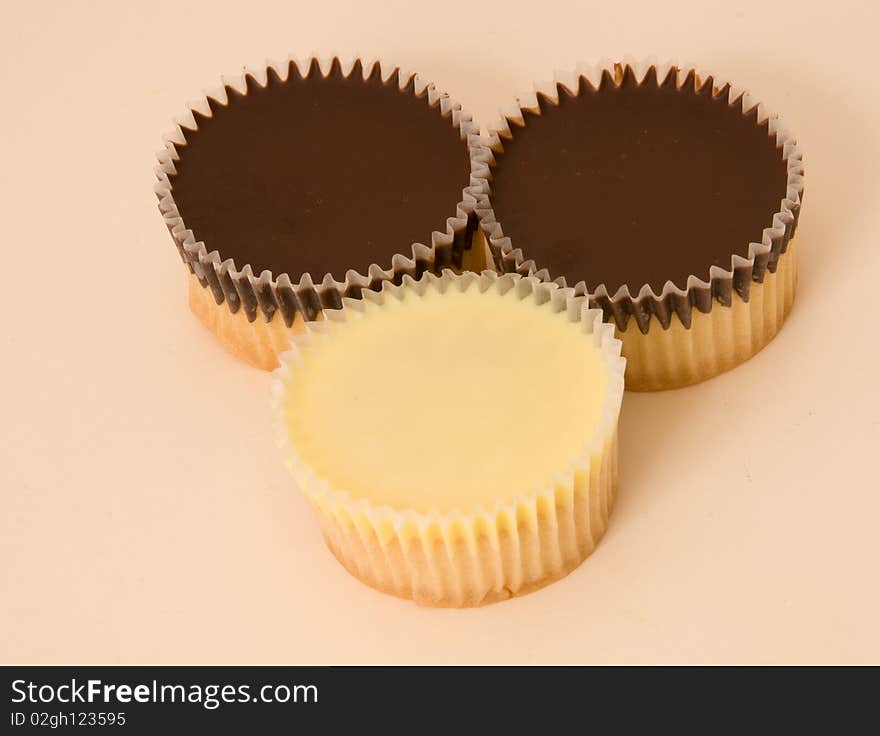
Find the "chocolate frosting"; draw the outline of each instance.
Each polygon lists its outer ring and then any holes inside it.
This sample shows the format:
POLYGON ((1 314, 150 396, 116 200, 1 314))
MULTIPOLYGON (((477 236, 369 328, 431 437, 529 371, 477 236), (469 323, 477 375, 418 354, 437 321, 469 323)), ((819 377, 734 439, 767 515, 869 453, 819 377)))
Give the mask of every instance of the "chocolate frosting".
POLYGON ((244 94, 226 84, 226 103, 207 97, 211 115, 192 110, 196 129, 182 129, 186 141, 175 145, 176 160, 158 175, 168 183, 159 191, 167 221, 188 264, 205 286, 213 287, 218 303, 225 298, 234 312, 242 302, 252 320, 264 294, 267 319, 280 306, 289 324, 297 310, 312 318, 322 306, 338 306, 341 296, 357 296, 361 287, 375 288, 383 278, 371 264, 387 268, 397 254, 414 257, 409 272, 460 264, 461 252, 469 245, 473 224, 460 225, 470 185, 470 162, 466 137, 472 131, 469 121, 446 97, 416 90, 416 78, 395 70, 385 82, 377 62, 367 69, 357 60, 347 75, 335 58, 326 77, 314 58, 303 71, 290 61, 286 80, 270 65, 264 87, 249 73, 244 94), (424 248, 414 252, 414 243, 440 244, 444 250, 437 263, 426 263, 424 248), (316 293, 309 274, 334 282, 340 295, 316 293), (287 286, 305 280, 303 299, 287 286), (203 256, 215 250, 220 254, 212 269, 203 256), (285 293, 275 294, 278 277, 284 275, 285 293), (352 271, 371 275, 350 285, 352 271), (269 270, 274 278, 255 279, 252 274, 269 270), (231 258, 236 268, 219 268, 231 258), (192 243, 205 243, 198 251, 192 243))
MULTIPOLYGON (((759 123, 757 106, 744 111, 742 96, 732 98, 729 84, 718 89, 710 76, 701 85, 691 71, 679 88, 675 67, 661 80, 652 66, 640 84, 631 66, 617 67, 618 79, 605 69, 596 87, 582 75, 575 91, 558 84, 558 102, 539 94, 537 110, 524 110, 524 125, 511 125, 511 138, 497 147, 491 182, 491 235, 496 243, 502 233, 511 247, 495 250, 501 270, 521 270, 523 257, 535 260, 531 271, 545 267, 552 278, 563 277, 568 285, 579 284, 624 328, 629 311, 636 315, 644 332, 652 310, 668 327, 669 310, 646 303, 622 306, 613 296, 625 285, 632 296, 645 292, 645 284, 658 296, 671 280, 679 303, 670 304, 689 326, 691 305, 708 312, 713 294, 729 304, 729 288, 681 296, 693 275, 708 282, 711 267, 730 269, 734 255, 749 259, 751 243, 761 243, 765 228, 773 227, 789 193, 790 162, 766 119, 759 123), (511 249, 522 250, 522 257, 516 258, 511 249)), ((787 242, 793 233, 797 210, 795 206, 779 239, 787 242)), ((733 286, 747 299, 748 281, 754 274, 750 271, 733 286)), ((774 257, 763 260, 772 270, 784 242, 777 242, 774 257)))

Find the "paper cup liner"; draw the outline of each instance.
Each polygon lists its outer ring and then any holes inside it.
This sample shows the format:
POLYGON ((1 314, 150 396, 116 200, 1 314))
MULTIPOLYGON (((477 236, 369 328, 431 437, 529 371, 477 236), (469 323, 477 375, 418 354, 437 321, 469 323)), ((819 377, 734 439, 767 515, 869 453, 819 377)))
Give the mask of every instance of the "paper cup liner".
MULTIPOLYGON (((477 212, 482 239, 498 272, 531 275, 566 286, 566 278, 553 276, 551 264, 540 263, 505 234, 492 206, 492 172, 497 156, 503 155, 505 142, 516 138, 516 129, 528 125, 529 118, 559 105, 559 94, 577 95, 582 77, 596 90, 602 84, 620 86, 626 77, 640 85, 661 83, 672 75, 678 90, 725 98, 757 126, 765 126, 769 136, 774 136, 787 166, 787 183, 777 211, 768 218, 770 225, 754 235, 758 240, 743 245, 747 255, 731 253, 729 269, 713 265, 704 273, 688 275, 685 289, 668 280, 659 294, 647 283, 634 295, 625 283, 612 295, 603 283, 588 287, 585 280, 573 285, 577 294, 587 294, 591 306, 601 309, 606 319, 615 325, 628 361, 627 388, 635 390, 661 390, 696 383, 738 365, 758 351, 775 335, 790 310, 796 285, 796 264, 792 244, 803 197, 804 172, 801 154, 793 137, 783 128, 780 116, 771 113, 747 92, 712 75, 699 74, 694 67, 626 59, 622 63, 606 62, 577 68, 573 74, 556 74, 553 82, 537 84, 534 91, 503 111, 501 120, 484 136, 472 138, 471 155, 473 174, 479 182, 477 212), (781 305, 771 309, 766 304, 781 305)), ((692 227, 710 232, 712 214, 695 222, 692 227)))
MULTIPOLYGON (((550 308, 562 318, 581 325, 584 337, 599 348, 607 379, 598 420, 591 436, 586 437, 581 452, 539 487, 496 504, 446 512, 393 508, 357 498, 322 476, 303 459, 289 431, 286 397, 296 390, 297 376, 305 354, 321 345, 322 340, 336 338, 335 322, 352 319, 365 308, 362 301, 345 300, 345 310, 328 312, 324 323, 307 323, 303 334, 294 337, 292 350, 284 355, 274 376, 272 392, 277 438, 293 476, 313 507, 327 546, 350 573, 373 588, 426 605, 455 607, 474 606, 529 592, 569 573, 591 553, 606 529, 617 490, 617 424, 623 391, 624 360, 611 326, 603 322, 601 310, 589 309, 586 298, 556 284, 514 274, 498 275, 490 271, 457 275, 448 270, 439 276, 428 273, 417 281, 406 276, 400 285, 384 282, 381 291, 363 295, 379 307, 409 291, 421 297, 429 290, 496 290, 503 295, 513 289, 517 299, 530 300, 539 308, 550 308)), ((401 407, 401 422, 406 420, 408 408, 401 407)))
MULTIPOLYGON (((286 330, 300 331, 304 322, 320 319, 323 309, 340 309, 343 298, 359 298, 364 290, 378 290, 385 281, 400 283, 404 275, 418 277, 425 272, 460 267, 471 242, 475 228, 476 179, 462 182, 462 194, 454 215, 447 217, 445 231, 432 231, 429 243, 401 244, 402 252, 392 256, 388 265, 370 264, 364 273, 350 268, 340 282, 334 275, 274 273, 265 269, 257 276, 249 263, 239 263, 196 238, 181 216, 173 196, 172 179, 188 136, 198 131, 199 121, 221 113, 232 95, 243 95, 267 85, 270 75, 285 83, 293 74, 301 78, 336 75, 397 84, 401 93, 420 98, 459 131, 463 146, 480 131, 471 118, 451 97, 414 73, 357 58, 345 62, 336 56, 325 59, 310 57, 302 61, 292 58, 246 69, 239 75, 222 78, 222 85, 190 103, 187 112, 177 120, 175 129, 164 137, 164 147, 157 155, 155 192, 159 200, 159 209, 190 276, 190 303, 200 320, 234 353, 251 364, 267 369, 276 367, 281 340, 275 338, 286 330)), ((393 211, 379 211, 374 217, 389 220, 396 215, 393 211)))

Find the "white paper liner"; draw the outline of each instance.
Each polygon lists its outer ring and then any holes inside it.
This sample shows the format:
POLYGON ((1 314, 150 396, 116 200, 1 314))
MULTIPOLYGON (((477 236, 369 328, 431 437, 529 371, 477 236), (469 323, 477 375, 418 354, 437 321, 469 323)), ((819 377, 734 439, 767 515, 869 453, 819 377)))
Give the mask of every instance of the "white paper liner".
POLYGON ((417 281, 405 275, 400 286, 385 281, 380 292, 364 292, 364 298, 379 304, 402 297, 405 291, 423 294, 429 290, 469 289, 514 291, 519 298, 549 305, 560 317, 582 325, 584 336, 600 348, 607 371, 606 393, 594 431, 584 442, 581 453, 539 487, 488 508, 421 513, 410 509, 397 509, 356 498, 317 474, 302 458, 289 434, 284 397, 295 388, 297 371, 305 353, 333 335, 333 323, 348 319, 365 308, 362 301, 345 299, 345 309, 325 312, 326 321, 308 323, 274 374, 272 392, 277 438, 292 474, 314 508, 329 548, 352 574, 373 587, 426 605, 471 606, 502 599, 531 590, 572 571, 593 549, 606 528, 617 487, 617 452, 616 431, 624 385, 623 379, 625 364, 612 326, 603 322, 601 311, 589 308, 586 298, 556 284, 514 274, 500 275, 490 271, 457 275, 447 270, 439 277, 429 273, 417 281))
MULTIPOLYGON (((708 314, 714 302, 730 307, 734 290, 743 301, 748 301, 751 284, 762 282, 767 271, 774 272, 779 258, 794 235, 803 195, 803 171, 802 156, 793 137, 783 127, 779 116, 771 113, 747 92, 710 74, 700 74, 694 66, 626 58, 621 62, 603 61, 593 66, 581 65, 572 73, 557 73, 552 82, 536 84, 534 90, 503 110, 501 118, 487 135, 471 139, 472 174, 480 181, 480 194, 476 211, 498 271, 537 276, 567 286, 564 277, 554 278, 548 264, 537 263, 503 231, 503 224, 497 220, 491 203, 491 181, 495 155, 503 151, 504 141, 515 138, 517 126, 527 125, 529 116, 541 115, 541 106, 558 105, 560 91, 578 94, 578 80, 583 77, 596 89, 603 78, 619 86, 626 74, 632 74, 641 85, 653 68, 662 82, 670 72, 675 74, 679 89, 690 83, 697 90, 712 89, 712 94, 727 93, 730 104, 741 105, 744 115, 754 118, 756 125, 768 124, 768 134, 774 135, 788 166, 787 186, 778 211, 771 216, 771 225, 763 230, 760 241, 748 243, 747 257, 732 253, 730 269, 712 266, 703 275, 691 274, 686 281, 686 289, 681 289, 669 280, 658 295, 649 284, 644 284, 634 296, 625 283, 611 295, 604 284, 597 284, 590 292, 584 280, 574 286, 577 294, 588 294, 592 306, 602 309, 607 319, 613 319, 621 331, 626 329, 629 318, 633 316, 641 333, 647 333, 653 317, 667 330, 674 312, 685 327, 690 327, 693 308, 708 314)), ((711 217, 694 224, 694 228, 711 228, 711 217)))
MULTIPOLYGON (((363 290, 376 290, 385 281, 400 281, 403 275, 419 276, 426 271, 438 271, 451 265, 468 248, 475 224, 474 211, 476 203, 475 178, 463 183, 462 197, 453 216, 447 218, 445 232, 433 231, 429 247, 420 243, 411 243, 409 254, 395 254, 387 268, 372 263, 364 274, 350 268, 341 282, 329 274, 322 276, 303 273, 296 284, 288 273, 273 274, 269 269, 255 275, 250 264, 238 264, 196 238, 181 217, 174 199, 169 175, 176 173, 175 163, 180 158, 176 147, 186 145, 186 133, 198 130, 198 117, 212 117, 210 101, 226 106, 229 89, 247 95, 248 83, 265 87, 270 68, 285 82, 294 68, 301 77, 317 66, 324 78, 332 74, 360 74, 365 81, 377 68, 386 83, 395 77, 401 90, 426 98, 426 103, 451 120, 451 124, 459 129, 463 144, 480 132, 471 117, 450 97, 416 74, 356 57, 343 61, 337 56, 322 59, 312 56, 302 60, 291 57, 279 62, 269 61, 258 67, 247 67, 242 73, 222 78, 222 84, 190 103, 187 112, 175 121, 176 129, 164 137, 165 146, 157 155, 159 163, 155 170, 158 182, 154 187, 165 222, 187 267, 203 287, 210 288, 217 306, 226 303, 231 313, 243 309, 252 323, 260 313, 268 323, 278 311, 289 328, 299 314, 306 320, 315 319, 324 308, 339 308, 344 297, 358 298, 363 290)), ((392 218, 395 213, 377 212, 376 217, 392 218)))

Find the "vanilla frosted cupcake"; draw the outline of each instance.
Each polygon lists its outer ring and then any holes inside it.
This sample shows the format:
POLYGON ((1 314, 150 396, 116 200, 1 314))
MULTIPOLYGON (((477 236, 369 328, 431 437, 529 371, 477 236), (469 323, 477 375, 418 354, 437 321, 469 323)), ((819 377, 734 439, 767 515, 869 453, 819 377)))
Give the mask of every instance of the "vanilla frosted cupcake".
POLYGON ((573 291, 537 279, 491 273, 455 275, 447 270, 440 278, 431 274, 364 294, 363 301, 347 300, 344 310, 325 312, 326 320, 308 325, 276 373, 273 393, 279 437, 294 478, 312 503, 329 549, 351 573, 372 587, 431 606, 473 606, 524 593, 567 574, 590 554, 605 530, 617 488, 616 430, 623 389, 624 362, 612 328, 573 291))
POLYGON ((474 169, 483 180, 483 197, 477 209, 496 269, 535 275, 574 287, 614 322, 628 362, 626 387, 638 390, 668 389, 697 382, 738 365, 763 347, 779 330, 792 305, 797 277, 794 238, 803 190, 803 168, 796 144, 773 117, 740 89, 690 69, 649 64, 616 64, 586 69, 540 89, 534 100, 519 101, 488 139, 474 169))
POLYGON ((157 191, 165 220, 190 274, 189 295, 191 310, 235 355, 266 370, 277 366, 277 353, 286 349, 289 333, 301 331, 305 322, 321 318, 323 308, 339 308, 342 297, 358 297, 363 289, 378 289, 382 282, 447 267, 459 268, 466 258, 475 225, 467 137, 477 130, 455 102, 416 75, 358 60, 344 65, 337 57, 323 64, 313 57, 300 64, 293 60, 245 72, 194 104, 160 154, 157 191))

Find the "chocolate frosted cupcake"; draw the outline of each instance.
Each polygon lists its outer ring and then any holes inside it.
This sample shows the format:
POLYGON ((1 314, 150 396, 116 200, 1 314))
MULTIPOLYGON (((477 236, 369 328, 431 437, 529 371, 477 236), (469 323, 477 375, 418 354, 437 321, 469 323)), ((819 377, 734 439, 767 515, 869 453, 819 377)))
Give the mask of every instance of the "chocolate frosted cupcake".
POLYGON ((190 274, 189 289, 191 311, 234 353, 251 364, 267 369, 277 366, 277 355, 306 321, 320 319, 324 308, 338 308, 343 297, 358 297, 364 289, 378 289, 384 281, 462 265, 475 226, 467 138, 477 130, 456 103, 430 85, 395 68, 385 75, 377 62, 344 65, 336 58, 322 66, 314 57, 301 64, 291 61, 247 73, 194 104, 159 156, 157 193, 165 220, 190 274))
POLYGON ((795 142, 780 128, 779 120, 729 84, 674 66, 616 64, 576 73, 537 92, 533 101, 520 102, 474 153, 476 175, 483 180, 478 216, 497 270, 535 275, 574 287, 614 321, 628 361, 627 388, 654 391, 692 384, 729 369, 755 354, 776 334, 792 305, 796 281, 794 236, 803 190, 803 166, 795 142))

